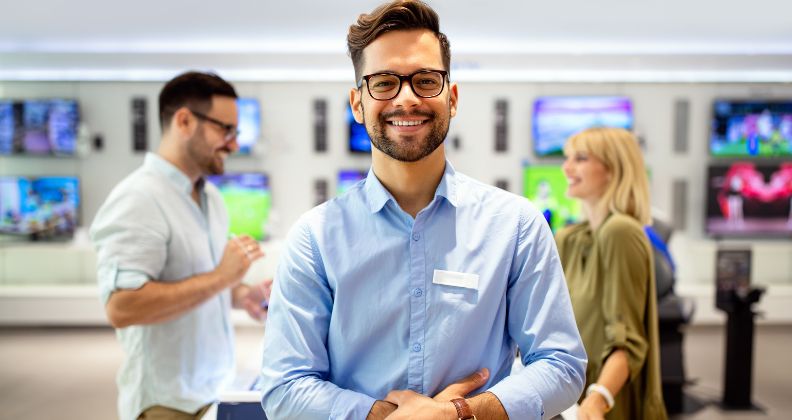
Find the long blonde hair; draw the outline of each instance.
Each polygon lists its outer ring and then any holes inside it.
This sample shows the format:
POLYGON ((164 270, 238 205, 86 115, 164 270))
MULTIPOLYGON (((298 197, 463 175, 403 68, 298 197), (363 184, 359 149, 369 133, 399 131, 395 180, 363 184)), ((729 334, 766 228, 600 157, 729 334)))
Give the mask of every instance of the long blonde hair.
POLYGON ((649 185, 643 157, 636 138, 633 134, 626 130, 618 128, 592 128, 581 131, 569 138, 564 147, 565 154, 572 155, 577 151, 581 151, 600 160, 608 170, 611 176, 611 180, 598 205, 605 206, 612 212, 628 215, 634 218, 644 225, 651 224, 649 185))

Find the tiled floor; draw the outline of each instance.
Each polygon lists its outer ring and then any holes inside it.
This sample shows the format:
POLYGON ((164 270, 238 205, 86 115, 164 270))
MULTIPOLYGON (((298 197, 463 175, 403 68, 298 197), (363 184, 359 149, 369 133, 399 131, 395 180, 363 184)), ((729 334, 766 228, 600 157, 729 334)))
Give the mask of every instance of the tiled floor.
MULTIPOLYGON (((114 376, 123 356, 112 330, 106 328, 56 329, 6 329, 0 331, 0 419, 31 420, 51 419, 74 420, 104 420, 116 418, 115 411, 116 394, 114 376)), ((688 376, 698 381, 686 393, 706 406, 695 412, 675 417, 679 419, 714 420, 721 419, 792 419, 792 364, 787 357, 792 350, 792 326, 776 327, 759 327, 756 341, 754 367, 754 402, 764 408, 764 412, 722 412, 715 404, 720 399, 723 364, 723 333, 720 327, 696 327, 688 331, 685 345, 688 376)), ((245 327, 238 330, 238 368, 248 374, 257 370, 262 329, 245 327)))

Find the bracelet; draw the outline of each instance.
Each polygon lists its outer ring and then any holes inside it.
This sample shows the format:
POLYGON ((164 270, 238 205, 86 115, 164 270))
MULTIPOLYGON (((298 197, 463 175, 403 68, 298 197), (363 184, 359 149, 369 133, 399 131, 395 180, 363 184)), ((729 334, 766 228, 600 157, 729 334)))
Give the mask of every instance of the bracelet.
POLYGON ((586 396, 589 396, 591 393, 596 392, 602 396, 605 400, 608 407, 607 410, 610 411, 614 407, 615 403, 614 397, 611 393, 605 386, 596 383, 592 383, 587 389, 586 392, 586 396))

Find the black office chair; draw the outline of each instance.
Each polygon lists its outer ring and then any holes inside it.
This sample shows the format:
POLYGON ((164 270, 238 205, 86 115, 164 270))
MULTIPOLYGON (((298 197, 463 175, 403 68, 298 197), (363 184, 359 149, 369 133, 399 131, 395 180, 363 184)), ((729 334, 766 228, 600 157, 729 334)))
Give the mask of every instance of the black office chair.
POLYGON ((653 219, 651 231, 647 229, 647 233, 653 246, 655 263, 656 285, 657 292, 662 386, 665 405, 669 414, 681 413, 683 409, 683 387, 687 381, 685 373, 683 352, 684 326, 689 324, 695 310, 695 304, 692 299, 681 297, 675 294, 674 287, 676 279, 674 262, 667 248, 672 232, 671 226, 657 219, 653 219))

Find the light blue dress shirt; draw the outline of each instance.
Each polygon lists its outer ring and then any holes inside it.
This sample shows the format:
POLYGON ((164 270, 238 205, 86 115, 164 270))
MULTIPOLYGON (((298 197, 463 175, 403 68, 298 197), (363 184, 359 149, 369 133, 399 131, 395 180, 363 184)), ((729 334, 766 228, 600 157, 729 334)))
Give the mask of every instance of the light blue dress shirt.
POLYGON ((542 215, 525 199, 457 174, 448 162, 433 201, 414 218, 405 213, 372 172, 343 195, 307 212, 290 232, 275 279, 264 343, 262 375, 262 404, 270 419, 365 419, 374 402, 393 390, 406 388, 431 397, 452 383, 485 366, 492 374, 487 384, 476 392, 490 391, 497 396, 512 419, 534 419, 551 417, 573 404, 580 396, 585 379, 586 357, 576 325, 553 237, 542 215), (477 286, 469 287, 435 283, 435 269, 479 276, 477 286), (526 368, 509 375, 518 347, 526 368))
MULTIPOLYGON (((99 211, 91 228, 91 235, 98 253, 98 282, 102 300, 105 304, 113 292, 122 289, 138 289, 151 280, 169 282, 182 280, 214 269, 222 257, 227 238, 228 218, 219 191, 208 182, 200 191, 200 207, 191 197, 193 186, 190 180, 174 166, 157 155, 148 153, 142 166, 117 185, 99 211)), ((126 356, 117 378, 119 393, 119 415, 122 420, 136 419, 142 410, 154 405, 161 405, 188 412, 193 412, 216 399, 217 393, 226 384, 234 370, 233 330, 230 321, 230 292, 226 290, 176 319, 151 325, 138 325, 117 329, 117 335, 126 356)))

